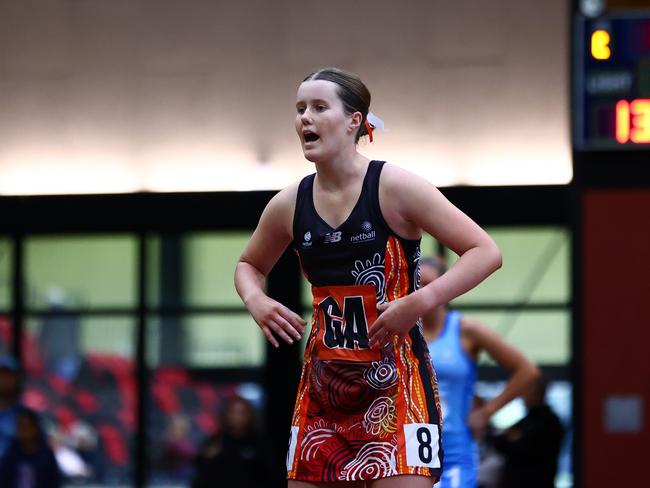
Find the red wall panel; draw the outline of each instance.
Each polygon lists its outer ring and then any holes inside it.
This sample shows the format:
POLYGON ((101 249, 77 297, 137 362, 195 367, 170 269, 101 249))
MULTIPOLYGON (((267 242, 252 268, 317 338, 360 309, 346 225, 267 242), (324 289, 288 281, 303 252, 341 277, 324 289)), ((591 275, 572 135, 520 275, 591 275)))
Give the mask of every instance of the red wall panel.
POLYGON ((584 487, 589 488, 616 486, 650 486, 650 430, 647 424, 650 415, 650 191, 629 191, 594 190, 585 192, 583 199, 583 266, 582 270, 583 300, 582 346, 583 350, 583 408, 582 415, 584 438, 581 446, 584 456, 584 487), (643 413, 644 423, 639 433, 613 433, 605 431, 604 402, 610 395, 639 395, 643 400, 643 413))

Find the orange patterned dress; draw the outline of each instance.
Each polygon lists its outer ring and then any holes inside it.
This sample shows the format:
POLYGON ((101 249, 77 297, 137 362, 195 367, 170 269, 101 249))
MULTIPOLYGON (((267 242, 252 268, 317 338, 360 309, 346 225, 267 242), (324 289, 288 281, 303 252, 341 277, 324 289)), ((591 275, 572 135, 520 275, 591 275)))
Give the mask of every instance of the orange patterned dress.
POLYGON ((312 329, 305 351, 301 379, 293 415, 287 459, 288 478, 313 482, 333 482, 377 479, 406 474, 431 477, 435 482, 441 474, 442 460, 441 418, 435 376, 419 322, 415 324, 402 345, 370 346, 367 334, 377 317, 377 304, 395 300, 417 289, 419 278, 419 241, 403 239, 390 230, 381 213, 378 196, 379 180, 383 162, 371 161, 358 202, 347 220, 337 228, 330 227, 317 213, 313 203, 313 174, 300 183, 294 218, 294 246, 305 275, 312 285, 313 299, 312 329))

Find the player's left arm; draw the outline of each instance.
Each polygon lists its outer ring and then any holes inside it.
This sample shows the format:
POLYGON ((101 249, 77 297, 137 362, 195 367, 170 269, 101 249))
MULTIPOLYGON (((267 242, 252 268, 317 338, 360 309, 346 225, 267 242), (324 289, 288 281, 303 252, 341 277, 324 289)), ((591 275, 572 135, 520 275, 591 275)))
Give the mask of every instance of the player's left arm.
POLYGON ((483 406, 472 411, 467 420, 468 424, 477 439, 482 437, 490 419, 498 410, 515 398, 523 394, 541 375, 539 368, 534 364, 519 350, 504 340, 494 331, 475 320, 462 318, 462 333, 477 351, 485 351, 496 361, 498 365, 510 372, 510 376, 506 385, 499 395, 486 402, 483 406))
POLYGON ((441 304, 445 304, 473 288, 501 266, 501 254, 491 237, 472 220, 445 198, 441 192, 421 177, 392 165, 386 165, 382 171, 380 195, 383 213, 390 220, 403 222, 405 228, 422 229, 457 254, 460 258, 444 275, 417 291, 399 300, 389 307, 380 307, 381 315, 371 330, 370 337, 372 341, 384 342, 391 333, 406 334, 417 319, 441 304), (386 197, 382 203, 381 194, 386 197))

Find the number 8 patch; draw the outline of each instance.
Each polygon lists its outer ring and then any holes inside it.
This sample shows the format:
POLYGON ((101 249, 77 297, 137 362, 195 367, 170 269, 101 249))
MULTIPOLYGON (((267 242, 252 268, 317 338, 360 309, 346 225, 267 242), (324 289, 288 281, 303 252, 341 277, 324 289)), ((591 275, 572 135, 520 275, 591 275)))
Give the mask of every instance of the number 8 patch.
POLYGON ((410 466, 418 467, 441 468, 439 456, 439 435, 438 426, 434 424, 413 423, 404 425, 404 432, 406 447, 406 464, 410 466))
POLYGON ((286 468, 289 473, 293 468, 295 454, 297 443, 298 432, 299 426, 291 426, 289 441, 288 451, 286 459, 286 468))

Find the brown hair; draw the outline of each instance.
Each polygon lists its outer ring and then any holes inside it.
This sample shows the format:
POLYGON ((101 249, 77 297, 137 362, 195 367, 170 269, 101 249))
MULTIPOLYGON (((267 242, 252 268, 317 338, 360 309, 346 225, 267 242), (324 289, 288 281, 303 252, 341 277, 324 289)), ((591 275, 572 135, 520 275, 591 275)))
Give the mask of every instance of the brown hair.
POLYGON ((313 72, 306 77, 303 82, 308 81, 323 80, 335 83, 338 87, 337 93, 343 104, 345 112, 349 115, 359 111, 362 115, 362 120, 354 141, 358 142, 359 138, 369 133, 365 124, 367 117, 371 100, 371 94, 366 86, 357 75, 337 68, 323 68, 313 72))
POLYGON ((246 430, 256 430, 256 412, 251 402, 243 397, 236 395, 232 395, 225 399, 225 400, 221 407, 220 416, 220 425, 223 430, 227 432, 231 430, 231 426, 229 423, 228 415, 233 407, 238 404, 243 405, 246 411, 247 421, 246 430))

